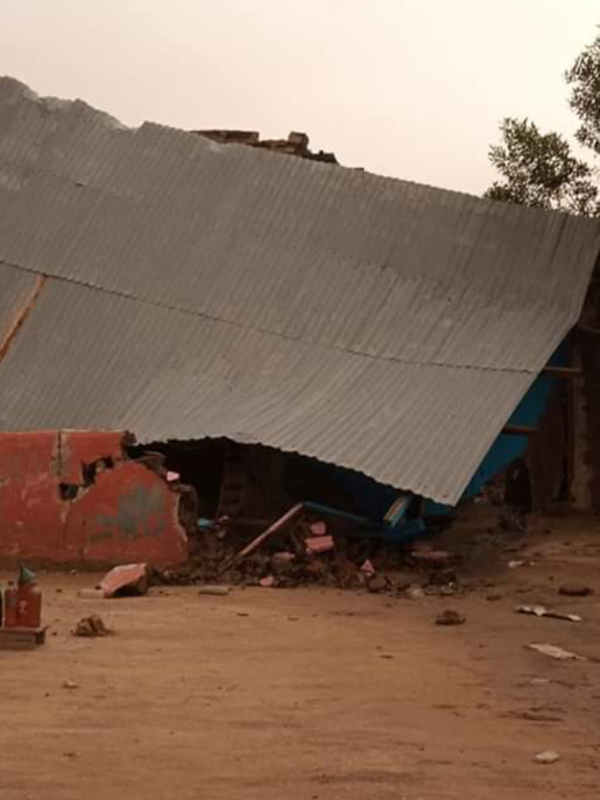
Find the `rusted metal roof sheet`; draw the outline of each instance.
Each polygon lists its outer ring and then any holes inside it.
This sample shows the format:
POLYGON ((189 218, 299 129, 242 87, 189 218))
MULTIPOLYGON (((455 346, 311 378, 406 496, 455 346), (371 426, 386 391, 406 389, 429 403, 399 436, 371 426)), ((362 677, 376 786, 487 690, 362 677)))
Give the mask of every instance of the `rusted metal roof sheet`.
POLYGON ((0 365, 0 430, 40 427, 131 428, 144 440, 222 435, 296 451, 365 472, 378 480, 449 503, 457 500, 500 429, 561 340, 577 320, 600 244, 599 223, 500 204, 459 194, 235 145, 221 146, 196 135, 148 124, 132 131, 80 102, 69 104, 39 99, 19 83, 0 80, 0 261, 50 277, 20 333, 0 365))
POLYGON ((28 303, 35 291, 38 278, 34 273, 29 273, 0 263, 0 355, 8 343, 8 338, 14 333, 28 303))

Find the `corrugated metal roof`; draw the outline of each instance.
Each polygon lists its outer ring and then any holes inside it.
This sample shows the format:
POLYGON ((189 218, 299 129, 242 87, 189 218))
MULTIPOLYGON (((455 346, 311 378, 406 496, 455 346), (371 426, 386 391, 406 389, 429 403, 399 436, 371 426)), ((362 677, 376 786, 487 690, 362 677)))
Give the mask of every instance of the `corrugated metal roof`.
POLYGON ((40 99, 13 79, 0 80, 0 261, 52 277, 0 367, 0 430, 39 427, 130 427, 144 440, 223 435, 297 451, 368 473, 381 481, 446 502, 456 501, 507 418, 577 318, 600 245, 599 223, 490 202, 464 195, 234 145, 221 146, 197 136, 147 123, 134 131, 80 102, 68 104, 40 99))

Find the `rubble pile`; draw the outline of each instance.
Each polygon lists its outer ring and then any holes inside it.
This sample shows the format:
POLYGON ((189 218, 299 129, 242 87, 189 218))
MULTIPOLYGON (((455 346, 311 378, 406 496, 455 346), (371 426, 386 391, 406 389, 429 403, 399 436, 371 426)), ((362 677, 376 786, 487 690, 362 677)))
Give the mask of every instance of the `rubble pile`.
MULTIPOLYGON (((165 585, 179 585, 223 583, 244 586, 260 586, 264 588, 292 588, 309 584, 348 589, 361 589, 373 593, 383 593, 415 599, 423 595, 462 596, 469 588, 459 584, 456 567, 460 559, 422 540, 413 546, 387 543, 379 539, 353 535, 352 526, 336 520, 332 522, 307 517, 298 519, 293 525, 265 539, 247 555, 239 557, 241 542, 238 534, 230 540, 216 524, 212 530, 205 530, 189 565, 180 570, 158 570, 155 579, 165 585)), ((250 547, 246 536, 242 553, 250 547)))
POLYGON ((210 130, 200 130, 195 132, 220 144, 239 144, 294 156, 310 160, 333 164, 337 165, 339 163, 333 153, 322 151, 312 152, 309 147, 309 138, 307 134, 300 132, 290 132, 287 139, 261 139, 258 131, 232 130, 212 129, 210 130))
POLYGON ((73 633, 74 636, 84 638, 95 638, 108 636, 114 633, 111 629, 107 627, 102 618, 98 614, 93 614, 79 620, 73 633))
POLYGON ((189 566, 183 569, 158 571, 159 581, 170 585, 222 581, 233 584, 288 588, 309 584, 316 584, 343 587, 363 587, 365 579, 359 564, 352 560, 352 548, 348 546, 343 536, 330 533, 331 527, 321 521, 300 520, 287 530, 271 538, 247 556, 236 560, 240 547, 240 534, 229 537, 217 526, 211 531, 204 531, 199 543, 195 545, 189 566))

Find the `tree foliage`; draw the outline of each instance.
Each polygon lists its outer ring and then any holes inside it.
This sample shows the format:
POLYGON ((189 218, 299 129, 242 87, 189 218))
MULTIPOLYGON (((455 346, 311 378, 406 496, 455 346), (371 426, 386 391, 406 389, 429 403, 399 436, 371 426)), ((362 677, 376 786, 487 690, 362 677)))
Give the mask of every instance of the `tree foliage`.
POLYGON ((600 34, 590 46, 586 47, 576 60, 573 66, 566 74, 566 80, 571 89, 571 93, 569 101, 571 107, 578 117, 581 123, 576 135, 579 142, 593 151, 596 155, 600 155, 600 34))
MULTIPOLYGON (((540 208, 559 210, 581 215, 600 216, 600 184, 597 171, 588 162, 574 154, 568 140, 558 132, 542 133, 534 123, 527 119, 506 118, 500 125, 501 143, 490 147, 489 157, 500 178, 486 191, 486 196, 494 200, 517 203, 540 208)), ((581 123, 577 136, 579 142, 591 150, 594 156, 600 156, 600 35, 580 55, 565 76, 571 91, 569 102, 581 123)))
POLYGON ((522 204, 534 207, 568 211, 572 213, 593 215, 598 212, 599 192, 594 182, 592 168, 583 161, 575 157, 567 140, 558 133, 542 133, 532 121, 506 118, 500 126, 502 144, 490 147, 489 158, 503 180, 495 182, 485 195, 491 199, 522 204))

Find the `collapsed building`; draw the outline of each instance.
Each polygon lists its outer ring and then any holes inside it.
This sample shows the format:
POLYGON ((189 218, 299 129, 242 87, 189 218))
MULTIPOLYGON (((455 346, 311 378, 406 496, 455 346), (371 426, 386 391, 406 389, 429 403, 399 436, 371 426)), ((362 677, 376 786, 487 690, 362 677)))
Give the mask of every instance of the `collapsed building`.
POLYGON ((600 508, 600 465, 597 461, 599 291, 592 278, 600 249, 599 222, 519 207, 340 167, 330 154, 311 154, 300 135, 264 147, 255 134, 181 131, 148 122, 133 130, 83 102, 41 98, 15 79, 0 79, 0 558, 91 564, 146 559, 162 565, 182 564, 197 529, 256 533, 298 505, 364 532, 400 541, 480 492, 488 480, 518 462, 526 472, 530 506, 542 511, 564 503, 592 512, 600 508))

